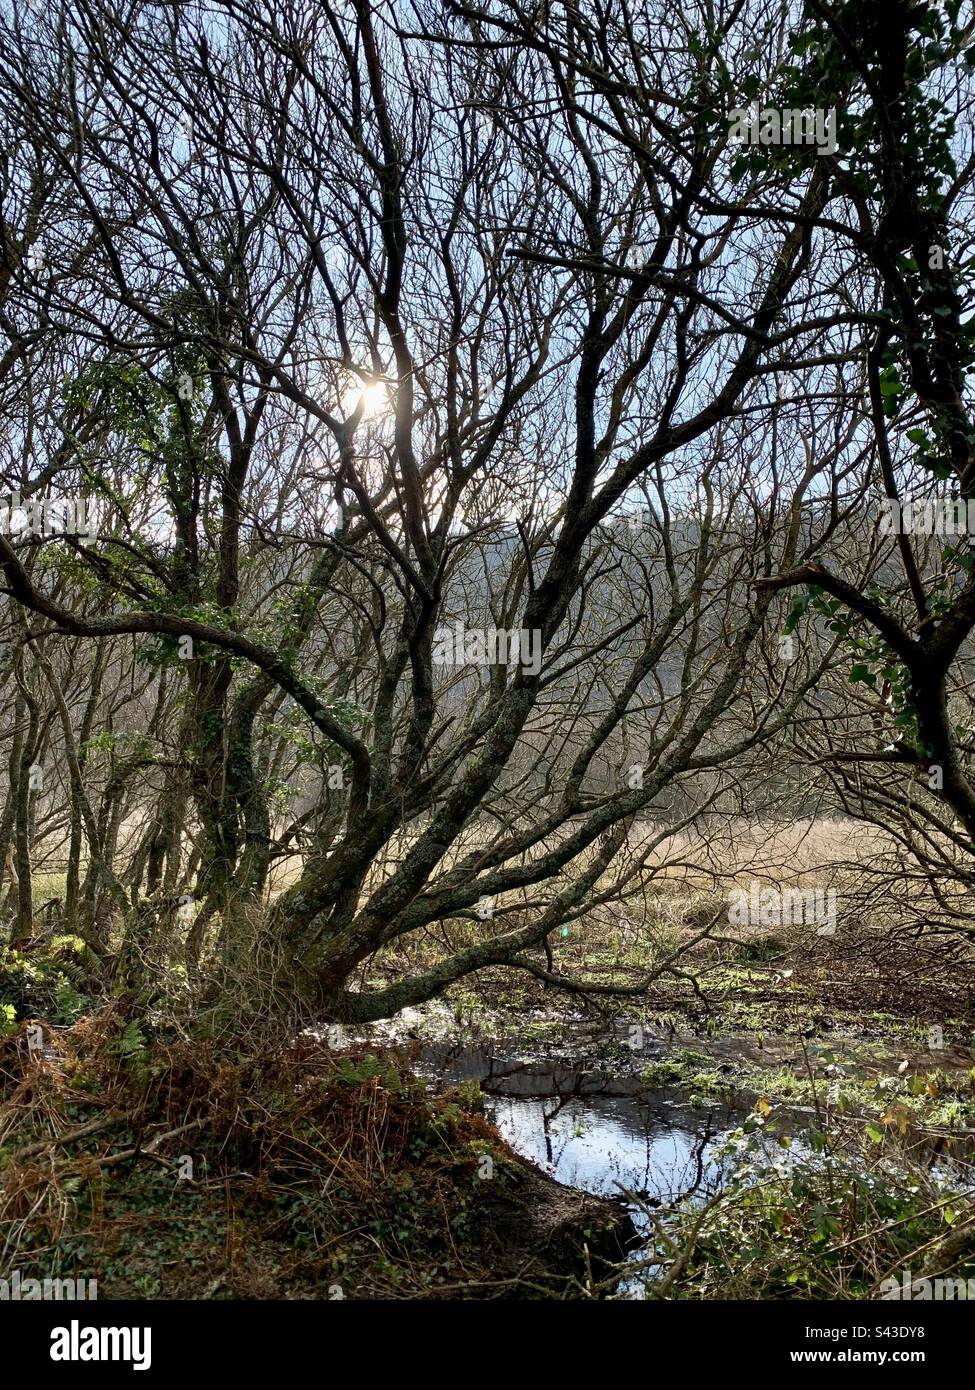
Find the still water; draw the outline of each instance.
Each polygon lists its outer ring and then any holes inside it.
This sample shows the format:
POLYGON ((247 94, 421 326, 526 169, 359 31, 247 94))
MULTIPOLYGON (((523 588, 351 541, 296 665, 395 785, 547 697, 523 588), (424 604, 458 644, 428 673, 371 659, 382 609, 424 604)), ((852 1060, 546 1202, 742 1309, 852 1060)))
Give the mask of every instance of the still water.
POLYGON ((718 1152, 730 1131, 740 1127, 745 1114, 715 1103, 693 1108, 678 1092, 646 1087, 636 1078, 504 1056, 503 1046, 425 1046, 417 1069, 438 1088, 468 1081, 478 1082, 485 1097, 485 1110, 513 1149, 561 1182, 606 1197, 628 1198, 636 1225, 646 1224, 646 1216, 633 1197, 653 1208, 712 1193, 726 1181, 734 1160, 718 1152))

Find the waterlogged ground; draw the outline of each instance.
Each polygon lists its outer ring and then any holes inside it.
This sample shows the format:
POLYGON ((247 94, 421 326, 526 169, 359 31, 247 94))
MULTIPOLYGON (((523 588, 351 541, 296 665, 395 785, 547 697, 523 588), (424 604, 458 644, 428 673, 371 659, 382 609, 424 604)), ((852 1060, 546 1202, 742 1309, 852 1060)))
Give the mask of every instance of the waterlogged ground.
MULTIPOLYGON (((374 1032, 377 1042, 406 1048, 410 1067, 436 1091, 472 1085, 482 1092, 486 1112, 510 1146, 557 1181, 624 1204, 642 1237, 631 1257, 647 1265, 655 1223, 722 1190, 736 1174, 750 1182, 765 1172, 788 1173, 796 1161, 820 1163, 817 1134, 821 1127, 862 1140, 868 1129, 881 1142, 908 1146, 929 1171, 971 1191, 975 1185, 971 1157, 975 1115, 974 1053, 957 1045, 931 1052, 910 1039, 823 1033, 818 1037, 724 1033, 712 1037, 627 1021, 614 1023, 561 1013, 523 1017, 515 1033, 510 1016, 483 1014, 474 1022, 441 1006, 408 1012, 374 1032)), ((637 1277, 622 1285, 623 1296, 641 1297, 642 1281, 637 1277)))
MULTIPOLYGON (((426 1079, 432 1093, 455 1087, 476 1087, 483 1096, 485 1113, 511 1148, 558 1182, 621 1203, 643 1237, 630 1252, 634 1261, 645 1260, 654 1217, 689 1202, 708 1198, 725 1185, 738 1166, 738 1145, 730 1138, 749 1122, 752 1100, 729 1093, 727 1100, 693 1095, 687 1085, 658 1084, 652 1073, 674 1069, 677 1056, 686 1072, 686 1054, 670 1039, 628 1024, 614 1029, 586 1018, 558 1015, 547 1022, 535 1019, 521 1035, 505 1038, 457 1036, 470 1031, 440 1005, 424 1010, 410 1011, 371 1032, 385 1046, 404 1047, 412 1071, 426 1079)), ((758 1145, 767 1164, 787 1165, 795 1155, 790 1124, 777 1119, 768 1135, 751 1136, 747 1145, 752 1156, 758 1145), (788 1135, 789 1152, 783 1148, 779 1136, 788 1135)), ((641 1297, 643 1283, 637 1278, 622 1286, 626 1296, 641 1297)), ((476 1032, 500 1025, 502 1019, 480 1018, 476 1032)), ((716 1061, 714 1077, 731 1066, 716 1061)))

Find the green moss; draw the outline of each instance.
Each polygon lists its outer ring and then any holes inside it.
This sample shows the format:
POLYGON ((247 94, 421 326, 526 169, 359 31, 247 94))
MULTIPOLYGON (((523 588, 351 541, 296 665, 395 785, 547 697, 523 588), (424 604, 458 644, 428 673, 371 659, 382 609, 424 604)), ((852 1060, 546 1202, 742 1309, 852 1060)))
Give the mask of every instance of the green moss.
POLYGON ((683 1086, 698 1085, 703 1077, 717 1080, 719 1076, 713 1061, 706 1054, 683 1047, 677 1047, 669 1050, 661 1059, 648 1063, 641 1072, 640 1080, 649 1087, 683 1086))

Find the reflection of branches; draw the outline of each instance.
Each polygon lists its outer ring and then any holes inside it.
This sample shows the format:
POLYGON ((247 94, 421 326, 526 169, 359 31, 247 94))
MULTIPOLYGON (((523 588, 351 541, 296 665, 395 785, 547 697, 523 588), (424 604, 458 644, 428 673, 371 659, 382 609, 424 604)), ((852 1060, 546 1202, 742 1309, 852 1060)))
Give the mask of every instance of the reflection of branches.
MULTIPOLYGON (((672 1286, 683 1275, 694 1251, 699 1233, 706 1219, 726 1195, 723 1189, 715 1193, 708 1201, 704 1203, 696 1214, 682 1249, 675 1252, 674 1243, 657 1216, 643 1203, 638 1203, 644 1210, 654 1230, 654 1241, 666 1244, 674 1254, 666 1274, 660 1282, 650 1287, 645 1286, 645 1292, 656 1298, 666 1298, 672 1286)), ((660 1268, 663 1262, 655 1256, 651 1258, 635 1262, 617 1270, 614 1283, 618 1283, 623 1274, 660 1268)), ((613 1287, 608 1280, 605 1287, 613 1287)))
POLYGON ((695 1175, 691 1184, 683 1192, 672 1198, 672 1206, 683 1202, 698 1191, 703 1183, 705 1172, 705 1152, 713 1135, 713 1117, 710 1112, 706 1118, 704 1130, 698 1135, 693 1150, 693 1160, 695 1168, 695 1175))

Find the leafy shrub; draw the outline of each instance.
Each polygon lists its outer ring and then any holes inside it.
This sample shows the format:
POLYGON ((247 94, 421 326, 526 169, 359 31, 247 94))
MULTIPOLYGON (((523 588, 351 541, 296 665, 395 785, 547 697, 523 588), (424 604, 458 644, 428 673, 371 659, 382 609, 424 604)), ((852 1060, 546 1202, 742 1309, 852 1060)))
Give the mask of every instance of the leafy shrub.
POLYGON ((54 937, 46 951, 28 954, 11 947, 0 947, 0 1006, 11 1005, 16 1019, 41 1018, 56 1024, 70 1024, 77 1020, 88 1006, 89 1001, 73 977, 72 964, 84 949, 84 943, 77 937, 54 937))

